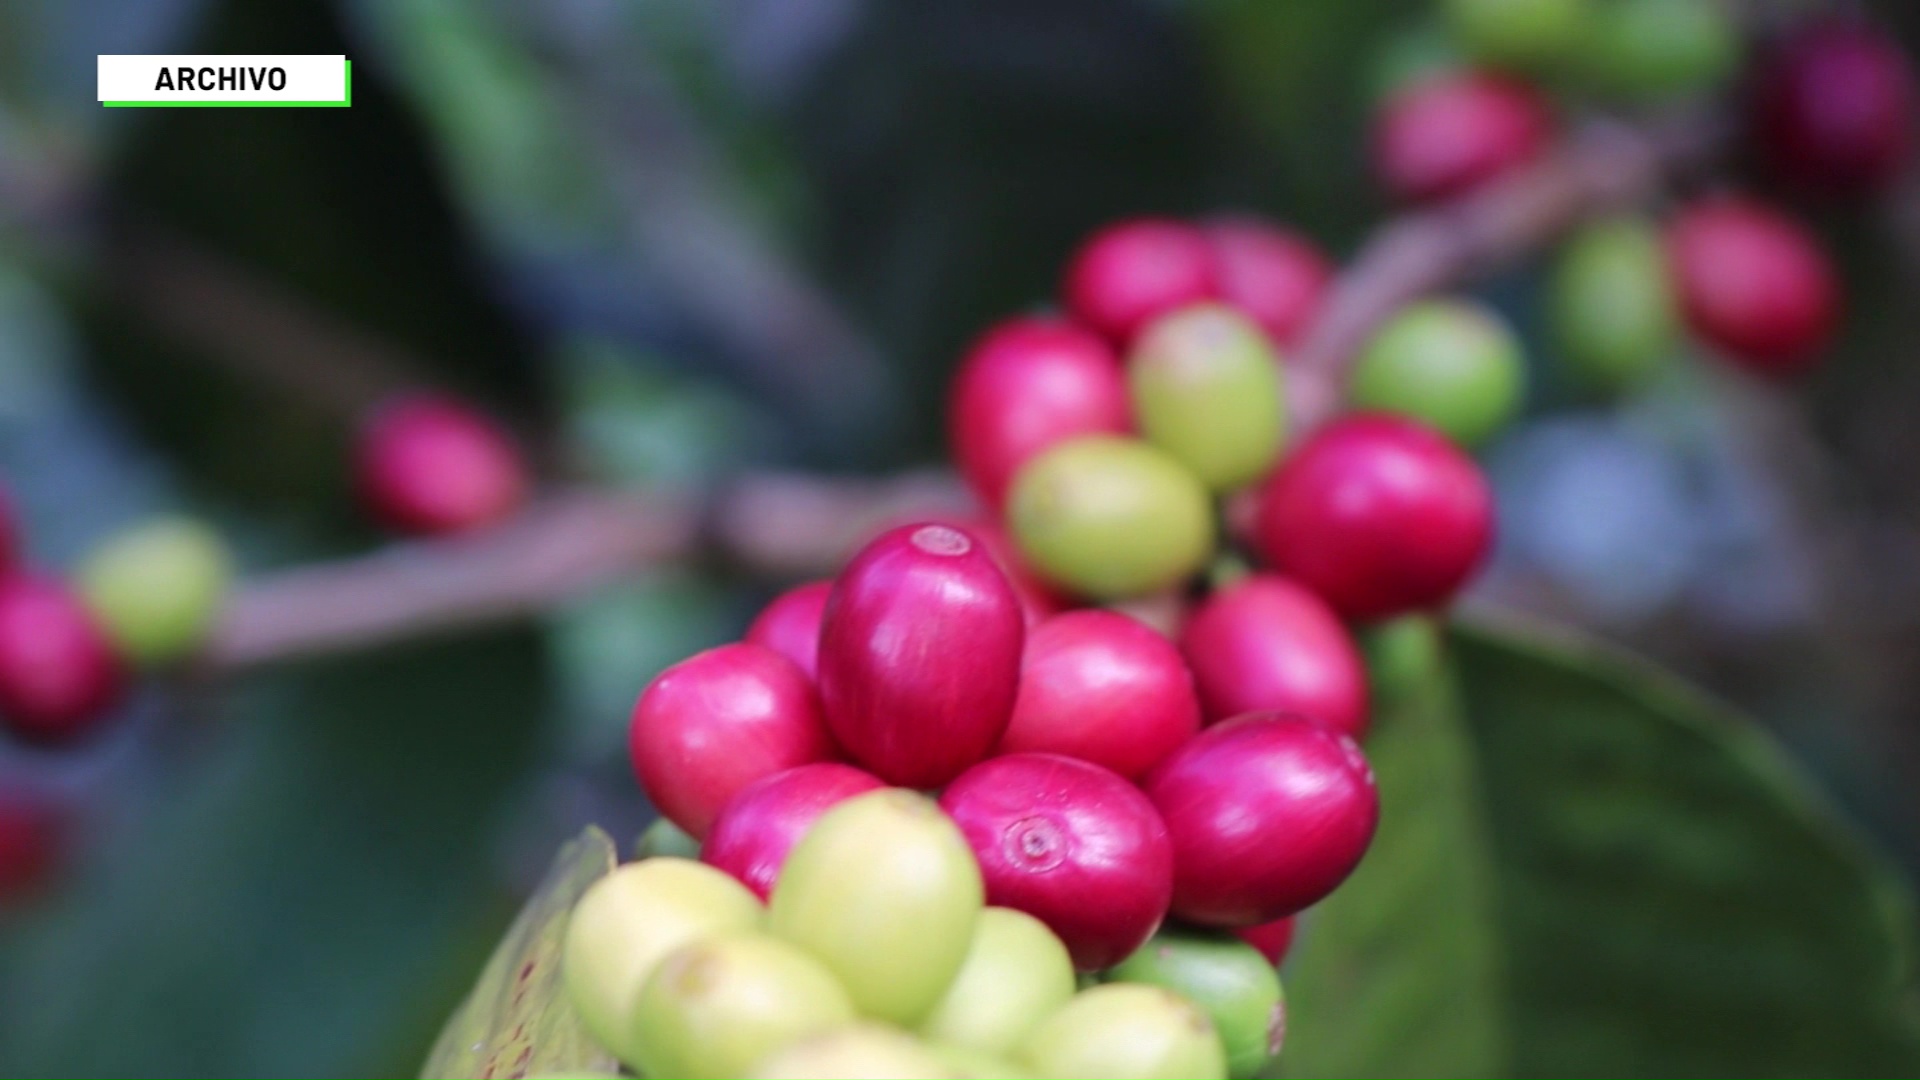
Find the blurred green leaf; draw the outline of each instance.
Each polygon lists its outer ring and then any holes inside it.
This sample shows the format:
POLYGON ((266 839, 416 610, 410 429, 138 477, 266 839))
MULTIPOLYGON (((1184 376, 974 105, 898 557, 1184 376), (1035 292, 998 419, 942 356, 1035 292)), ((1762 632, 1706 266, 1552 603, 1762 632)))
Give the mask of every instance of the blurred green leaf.
POLYGON ((1458 630, 1450 641, 1457 697, 1444 692, 1384 709, 1372 747, 1382 787, 1383 817, 1378 846, 1349 884, 1309 915, 1288 984, 1297 1017, 1285 1064, 1289 1075, 1907 1075, 1920 1065, 1910 980, 1911 897, 1878 856, 1836 818, 1761 731, 1672 679, 1597 644, 1537 630, 1482 626, 1458 630))
POLYGON ((543 882, 498 947, 473 990, 443 1030, 421 1074, 425 1079, 569 1073, 618 1072, 618 1062, 593 1040, 566 995, 561 973, 561 953, 567 920, 574 905, 589 886, 612 871, 619 859, 613 842, 601 829, 592 827, 562 848, 543 882))

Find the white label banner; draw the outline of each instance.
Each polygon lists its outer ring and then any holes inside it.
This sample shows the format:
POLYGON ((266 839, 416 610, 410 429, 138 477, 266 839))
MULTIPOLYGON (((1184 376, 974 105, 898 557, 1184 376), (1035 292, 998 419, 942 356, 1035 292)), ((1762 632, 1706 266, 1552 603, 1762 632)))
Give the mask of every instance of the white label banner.
POLYGON ((222 102, 274 104, 347 104, 349 88, 348 67, 345 55, 149 54, 99 54, 97 74, 98 100, 103 103, 166 104, 197 102, 222 102))

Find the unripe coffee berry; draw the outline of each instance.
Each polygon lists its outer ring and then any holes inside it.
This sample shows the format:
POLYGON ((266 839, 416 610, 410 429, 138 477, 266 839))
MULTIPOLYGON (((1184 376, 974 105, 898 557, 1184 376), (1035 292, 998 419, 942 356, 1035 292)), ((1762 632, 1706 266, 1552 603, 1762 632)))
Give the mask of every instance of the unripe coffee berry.
POLYGON ((792 661, 811 679, 817 676, 819 639, 826 602, 833 582, 822 580, 797 585, 775 597, 755 618, 744 635, 745 641, 768 648, 792 661))
POLYGON ((822 762, 797 767, 762 778, 738 792, 719 813, 700 853, 703 861, 736 877, 762 899, 768 898, 791 850, 825 812, 850 798, 885 786, 878 778, 845 764, 822 762))
POLYGON ((1797 222, 1751 199, 1719 197, 1692 205, 1679 213, 1669 227, 1667 238, 1672 270, 1689 328, 1733 360, 1758 373, 1784 376, 1798 373, 1818 362, 1829 343, 1838 320, 1839 288, 1832 268, 1814 235, 1797 222))
POLYGON ((1076 976, 1067 949, 1045 924, 1024 912, 1004 907, 987 907, 979 917, 965 963, 943 997, 919 1028, 923 1035, 940 1042, 997 1055, 1011 1052, 1039 1022, 1070 999, 1076 991, 1076 976))
POLYGON ((1467 193, 1534 161, 1544 152, 1552 133, 1552 117, 1537 92, 1523 84, 1485 73, 1461 72, 1412 81, 1385 102, 1374 131, 1372 150, 1374 167, 1382 185, 1394 197, 1412 202, 1448 199, 1467 193))
POLYGON ((840 1028, 854 1021, 855 1010, 846 993, 822 964, 792 945, 761 933, 743 932, 699 940, 676 949, 661 960, 643 988, 633 1012, 630 1043, 639 1053, 634 1066, 645 1075, 660 1077, 719 1078, 738 1077, 773 1054, 804 1039, 840 1028))
POLYGON ((361 499, 378 522, 396 531, 416 535, 449 534, 493 524, 513 514, 524 500, 529 483, 521 454, 507 434, 490 420, 458 401, 434 395, 415 395, 389 403, 378 410, 360 433, 355 451, 355 476, 361 499))
POLYGON ((1759 78, 1755 120, 1760 148, 1768 163, 1791 181, 1811 191, 1837 196, 1865 194, 1889 185, 1908 157, 1914 122, 1914 79, 1909 60, 1896 40, 1864 23, 1836 20, 1816 24, 1792 35, 1765 67, 1759 78))
POLYGON ((1266 471, 1280 448, 1287 424, 1279 361, 1263 331, 1250 319, 1225 304, 1207 303, 1177 309, 1144 326, 1127 353, 1127 385, 1142 435, 1187 468, 1212 491, 1230 491, 1251 482, 1266 471))
POLYGON ((18 575, 0 580, 0 726, 24 742, 57 746, 81 741, 95 731, 122 695, 126 674, 102 628, 79 598, 60 582, 36 576, 18 575))
POLYGON ((88 606, 123 657, 136 664, 157 665, 179 659, 201 644, 226 597, 233 575, 231 557, 219 535, 202 523, 184 517, 159 519, 119 534, 90 554, 74 575, 88 606))
POLYGON ((1373 775, 1355 741, 1314 720, 1277 713, 1253 713, 1208 728, 1150 774, 1143 788, 1167 824, 1174 850, 1173 914, 1196 924, 1224 928, 1255 925, 1295 913, 1327 895, 1351 873, 1369 846, 1378 820, 1378 797, 1373 775))
POLYGON ((1577 381, 1601 390, 1620 390, 1641 382, 1675 355, 1679 340, 1680 321, 1673 282, 1660 233, 1650 222, 1629 215, 1595 221, 1574 233, 1563 247, 1552 273, 1548 313, 1560 360, 1577 381))
POLYGON ((1015 470, 1042 450, 1075 435, 1126 432, 1131 426, 1126 386, 1112 348, 1093 333, 1057 320, 1020 317, 993 328, 972 346, 955 376, 949 403, 949 443, 956 466, 976 495, 989 507, 999 507, 1015 470))
POLYGON ((1499 68, 1541 73, 1559 70, 1585 40, 1594 6, 1593 0, 1445 0, 1442 7, 1448 29, 1474 59, 1499 68))
POLYGON ((1354 407, 1399 413, 1422 421, 1464 446, 1477 446, 1505 427, 1519 409, 1523 393, 1524 365, 1519 340, 1502 318, 1481 304, 1449 298, 1411 304, 1386 322, 1362 351, 1352 377, 1351 400, 1354 407))
POLYGON ((661 856, 697 860, 701 857, 702 843, 664 816, 656 819, 643 830, 635 848, 636 859, 647 859, 661 856))
POLYGON ((1171 882, 1171 859, 1166 830, 1152 804, 1128 781, 1099 766, 1051 754, 1012 754, 981 763, 953 782, 941 796, 941 807, 954 819, 977 857, 990 903, 1017 909, 1039 918, 1064 942, 1077 967, 1086 970, 1102 969, 1131 953, 1152 934, 1166 914, 1171 882))
POLYGON ((721 808, 739 791, 757 779, 803 764, 823 760, 834 753, 813 684, 793 662, 759 645, 736 643, 708 650, 670 667, 651 682, 635 704, 628 733, 632 761, 643 788, 660 811, 695 838, 704 838, 721 808))
POLYGON ((1261 1075, 1264 1067, 1280 1053, 1287 1024, 1282 987, 1274 966, 1254 947, 1229 934, 1170 928, 1161 931, 1143 947, 1106 974, 1108 982, 1156 985, 1178 994, 1207 1013, 1221 1039, 1230 1077, 1243 1078, 1261 1075))
POLYGON ((906 1026, 920 1022, 942 997, 964 963, 984 901, 981 871, 958 828, 931 800, 910 791, 889 789, 856 796, 828 810, 791 852, 770 897, 769 930, 821 960, 835 974, 862 1013, 906 1026))
POLYGON ((1200 708, 1192 676, 1178 649, 1163 635, 1126 614, 1097 610, 1068 611, 1039 624, 1028 635, 1017 698, 1011 720, 996 753, 1037 752, 1059 754, 1098 764, 1130 779, 1142 774, 1191 737, 1200 727, 1200 708))
POLYGON ((1007 727, 1017 688, 1025 622, 1011 586, 986 549, 971 534, 944 524, 913 524, 890 530, 863 548, 837 579, 823 619, 819 673, 820 692, 834 737, 856 761, 890 784, 931 788, 946 782, 991 751, 1007 727))
POLYGON ((1332 421, 1309 437, 1262 487, 1253 528, 1255 545, 1268 562, 1319 595, 1347 619, 1371 620, 1442 605, 1463 586, 1484 559, 1493 535, 1493 504, 1490 489, 1476 464, 1440 435, 1410 420, 1383 414, 1357 413, 1332 421))
POLYGON ((1119 599, 1175 586, 1200 570, 1211 555, 1215 537, 1211 504, 1201 481, 1167 454, 1141 441, 1109 436, 1087 436, 1057 445, 1029 462, 1016 476, 1007 507, 1009 524, 1022 553, 1047 580, 1096 599, 1119 599))
POLYGON ((1712 91, 1725 82, 1737 68, 1742 54, 1742 36, 1727 6, 1715 0, 1610 0, 1594 9, 1590 35, 1584 45, 1586 71, 1600 88, 1626 99, 1653 102, 1712 91))
POLYGON ((1252 711, 1282 711, 1311 717, 1357 739, 1367 730, 1369 696, 1363 659, 1345 626, 1323 600, 1300 585, 1274 574, 1259 572, 1217 590, 1199 605, 1183 626, 1179 639, 1208 717, 1215 721, 1252 711))
POLYGON ((1120 983, 1097 986, 1081 992, 1028 1035, 1019 1057, 1040 1076, 1070 1078, 1129 1077, 1138 1080, 1224 1080, 1227 1074, 1223 1045, 1208 1015, 1180 995, 1156 986, 1120 983))
POLYGON ((1295 232, 1253 217, 1228 217, 1208 222, 1201 227, 1215 262, 1221 299, 1255 320, 1278 348, 1284 350, 1296 345, 1319 308, 1322 297, 1333 278, 1333 265, 1318 248, 1295 232))
POLYGON ((1213 255, 1199 230, 1183 222, 1152 217, 1117 222, 1093 234, 1068 261, 1062 288, 1062 304, 1077 321, 1123 347, 1144 324, 1171 310, 1218 296, 1219 288, 1213 255))
POLYGON ((951 1080, 956 1074, 933 1049, 897 1029, 879 1024, 861 1022, 842 1027, 788 1045, 754 1067, 749 1074, 757 1080, 849 1080, 853 1078, 886 1078, 890 1080, 951 1080))

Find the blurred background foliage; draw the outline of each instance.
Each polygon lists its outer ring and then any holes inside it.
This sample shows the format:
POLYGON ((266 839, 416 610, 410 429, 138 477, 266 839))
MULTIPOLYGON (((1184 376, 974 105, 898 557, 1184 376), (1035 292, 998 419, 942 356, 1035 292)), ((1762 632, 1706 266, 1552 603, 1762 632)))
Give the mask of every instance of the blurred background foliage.
MULTIPOLYGON (((1344 258, 1387 210, 1365 178, 1365 120, 1382 71, 1417 52, 1426 2, 827 0, 488 0, 6 0, 0 17, 0 466, 37 560, 59 567, 116 526, 158 508, 186 508, 219 524, 255 572, 366 548, 374 539, 347 508, 342 455, 353 404, 394 378, 452 386, 512 419, 556 475, 626 482, 710 483, 750 465, 882 471, 938 458, 943 384, 968 337, 992 320, 1046 301, 1063 255, 1093 226, 1122 214, 1253 209, 1294 225, 1344 258), (101 110, 92 95, 94 53, 345 52, 355 62, 349 110, 101 110), (219 333, 180 331, 181 285, 206 266, 298 307, 298 336, 367 346, 380 365, 265 373, 232 363, 219 333)), ((1481 598, 1575 623, 1658 659, 1746 711, 1740 718, 1614 656, 1509 627, 1452 638, 1381 725, 1378 761, 1390 802, 1380 853, 1305 932, 1289 975, 1296 1074, 1897 1073, 1915 1068, 1906 878, 1920 865, 1920 437, 1913 257, 1859 207, 1823 213, 1850 285, 1846 349, 1786 407, 1810 437, 1784 448, 1763 422, 1782 406, 1710 369, 1687 365, 1616 409, 1555 383, 1541 354, 1528 419, 1486 454, 1502 498, 1503 546, 1481 598)), ((624 762, 625 709, 666 662, 733 636, 776 584, 697 563, 642 575, 528 625, 147 694, 113 735, 78 756, 0 747, 0 783, 47 786, 84 807, 74 853, 54 891, 0 917, 0 1074, 411 1075, 560 842, 591 820, 630 838, 648 818, 624 762)), ((1539 267, 1529 264, 1477 287, 1531 332, 1539 267)), ((1875 10, 1913 42, 1920 11, 1887 1, 1875 10)), ((231 329, 249 314, 210 306, 207 318, 231 329)))

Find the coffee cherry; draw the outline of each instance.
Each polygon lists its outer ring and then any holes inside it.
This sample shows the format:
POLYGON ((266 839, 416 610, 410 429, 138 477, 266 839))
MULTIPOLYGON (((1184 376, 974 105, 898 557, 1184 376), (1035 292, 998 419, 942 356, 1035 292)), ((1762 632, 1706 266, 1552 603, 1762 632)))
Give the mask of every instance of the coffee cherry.
POLYGON ((969 1080, 1033 1080, 1033 1074, 1007 1057, 942 1043, 932 1043, 927 1048, 948 1067, 955 1076, 969 1080))
POLYGON ((1757 81, 1756 122, 1759 147, 1768 163, 1790 181, 1810 191, 1833 196, 1862 195, 1887 187, 1896 177, 1908 155, 1914 121, 1914 81, 1907 57, 1895 39, 1865 23, 1835 20, 1817 23, 1792 35, 1766 65, 1757 81))
POLYGON ((1020 603, 1026 628, 1030 630, 1040 622, 1056 614, 1067 606, 1067 602, 1030 567, 1014 540, 1000 524, 992 520, 979 518, 962 520, 953 523, 982 543, 1006 577, 1020 603))
POLYGON ((1232 932, 1242 940, 1256 948, 1269 963, 1276 967, 1283 963, 1294 939, 1296 927, 1296 916, 1289 916, 1254 926, 1235 928, 1232 932))
POLYGON ((1205 730, 1150 774, 1143 788, 1167 823, 1174 849, 1174 914, 1196 924, 1226 928, 1255 925, 1293 914, 1327 895, 1351 873, 1370 843, 1378 819, 1378 797, 1372 772, 1354 740, 1314 720, 1278 713, 1250 713, 1205 730))
POLYGON ((1362 631, 1360 645, 1366 660, 1369 682, 1376 700, 1391 703, 1411 701, 1434 691, 1436 682, 1445 672, 1445 650, 1441 629, 1436 620, 1428 616, 1410 615, 1371 626, 1362 631))
POLYGON ((1420 419, 1462 445, 1477 446, 1506 426, 1518 411, 1523 393, 1524 369, 1520 343, 1505 321, 1484 306, 1464 300, 1432 300, 1409 305, 1385 324, 1363 350, 1353 374, 1351 396, 1353 407, 1394 412, 1420 419))
POLYGON ((1099 766, 1051 754, 1013 754, 984 761, 954 781, 941 796, 941 806, 956 822, 979 861, 989 903, 1021 910, 1041 920, 1064 942, 1076 966, 1084 970, 1102 969, 1131 953, 1156 929, 1167 912, 1172 860, 1165 829, 1153 807, 1127 780, 1099 766))
POLYGON ((124 691, 125 673, 104 632, 82 602, 63 583, 43 577, 19 575, 0 580, 0 726, 22 741, 50 746, 75 743, 95 732, 124 691))
POLYGON ((758 614, 747 629, 744 640, 770 649, 792 661, 811 679, 817 676, 819 639, 823 614, 832 585, 831 581, 823 580, 801 584, 781 593, 758 614))
POLYGON ((958 828, 931 800, 910 791, 889 789, 856 796, 828 810, 792 851, 771 895, 769 929, 820 959, 839 978, 862 1013, 908 1026, 922 1021, 944 994, 965 960, 984 901, 980 869, 958 828))
POLYGON ((1005 731, 1016 693, 1024 629, 1020 606, 1007 580, 985 548, 972 535, 946 524, 915 524, 888 531, 861 550, 836 581, 822 622, 819 688, 833 735, 855 760, 892 785, 938 787, 987 754, 1005 731))
POLYGON ((1014 472, 1035 454, 1070 437, 1098 433, 1124 433, 1131 427, 1127 391, 1114 351, 1089 331, 1052 319, 1019 318, 998 325, 974 344, 959 368, 950 396, 949 444, 959 472, 983 503, 997 509, 1014 472))
POLYGON ((1243 1078, 1260 1075, 1264 1066, 1280 1053, 1285 1031, 1285 1008, 1281 984, 1274 966, 1256 948, 1230 935, 1185 929, 1165 929, 1106 975, 1110 982, 1153 985, 1169 989, 1206 1012, 1219 1035, 1226 1055, 1229 1076, 1243 1078))
POLYGON ((1133 984, 1106 984, 1083 991, 1036 1028, 1025 1041, 1019 1057, 1043 1076, 1063 1078, 1130 1078, 1137 1080, 1224 1080, 1227 1065, 1221 1040, 1207 1014, 1179 995, 1159 987, 1133 984))
POLYGON ((1178 584, 1202 568, 1214 545, 1214 524, 1207 492, 1195 476, 1162 451, 1138 440, 1107 436, 1086 436, 1057 445, 1029 462, 1016 476, 1008 501, 1008 520, 1022 553, 1049 580, 1090 597, 1113 599, 1157 591, 1178 584))
POLYGON ((1612 0, 1595 8, 1589 36, 1584 44, 1586 69, 1601 88, 1627 99, 1657 101, 1712 91, 1725 82, 1738 66, 1742 51, 1742 38, 1726 6, 1716 0, 1612 0))
POLYGON ((1411 421, 1387 415, 1359 413, 1339 419, 1316 431, 1273 475, 1262 490, 1254 524, 1254 543, 1268 562, 1318 594, 1347 619, 1370 620, 1444 604, 1463 585, 1483 560, 1493 534, 1493 502, 1487 483, 1474 462, 1438 434, 1411 421))
POLYGON ((52 800, 22 791, 0 789, 0 910, 33 897, 48 885, 62 863, 67 844, 68 823, 62 810, 52 800))
POLYGON ((562 948, 562 969, 569 997, 593 1035, 625 1062, 635 1062, 640 1049, 632 1042, 632 1015, 644 985, 663 957, 688 943, 722 934, 753 929, 761 925, 762 908, 747 890, 721 872, 684 858, 654 858, 623 865, 591 886, 579 900, 568 920, 562 948))
POLYGON ((793 662, 759 645, 736 643, 704 651, 663 671, 640 695, 632 714, 628 738, 633 765, 644 789, 660 811, 695 838, 704 838, 720 809, 739 791, 757 779, 806 763, 823 760, 834 753, 813 685, 793 662))
POLYGON ((1182 628, 1179 645, 1193 674, 1207 718, 1217 721, 1251 711, 1282 711, 1308 716, 1356 739, 1365 734, 1368 722, 1368 690, 1362 657, 1345 627, 1323 600, 1298 585, 1275 574, 1259 573, 1217 590, 1198 607, 1182 628))
POLYGON ((1098 764, 1130 779, 1139 776, 1188 739, 1200 726, 1200 709, 1193 678, 1179 652, 1163 635, 1129 616, 1112 611, 1080 610, 1063 613, 1040 624, 1028 635, 1018 693, 1011 721, 995 753, 1041 752, 1059 754, 1098 764))
POLYGON ((636 1068, 646 1075, 662 1077, 720 1078, 744 1076, 755 1064, 804 1039, 840 1028, 854 1020, 853 1003, 825 966, 791 944, 760 933, 738 932, 691 942, 664 956, 644 985, 632 1014, 630 1042, 637 1052, 636 1068))
POLYGON ((1062 304, 1077 321, 1123 347, 1145 323, 1171 310, 1217 296, 1219 289, 1213 257, 1205 240, 1197 228, 1169 219, 1141 218, 1114 223, 1093 234, 1068 261, 1062 288, 1062 304))
POLYGON ((661 856, 697 860, 701 857, 702 843, 680 828, 669 819, 662 817, 656 819, 644 829, 636 845, 636 858, 647 859, 661 856))
POLYGON ((928 1039, 997 1055, 1011 1052, 1040 1021, 1071 998, 1076 990, 1075 972, 1066 947, 1043 923, 1028 914, 1006 907, 988 907, 981 912, 965 962, 944 996, 918 1029, 928 1039))
POLYGON ((1535 161, 1544 151, 1552 134, 1552 119, 1545 101, 1529 86, 1487 73, 1461 72, 1414 81, 1387 99, 1374 131, 1372 149, 1374 167, 1387 193, 1399 199, 1418 202, 1451 199, 1535 161))
POLYGON ((793 847, 828 809, 852 797, 885 787, 878 778, 848 765, 826 762, 800 766, 754 781, 727 803, 716 819, 700 855, 705 862, 734 876, 764 900, 768 897, 793 847))
POLYGON ((1593 12, 1593 0, 1446 0, 1442 6, 1449 30, 1474 59, 1497 67, 1539 73, 1552 73, 1565 63, 1586 37, 1593 12))
POLYGON ((1673 275, 1689 328, 1736 362, 1760 374, 1784 376, 1802 372, 1818 361, 1833 336, 1840 302, 1834 272, 1816 238, 1798 223, 1754 201, 1735 197, 1718 197, 1682 210, 1669 227, 1667 240, 1673 275))
POLYGON ((1566 243, 1554 269, 1550 285, 1549 317, 1560 357, 1576 380, 1601 390, 1621 390, 1643 381, 1675 354, 1679 338, 1679 316, 1664 246, 1654 225, 1638 217, 1622 216, 1597 221, 1576 232, 1566 243))
POLYGON ((184 517, 158 519, 118 535, 91 553, 76 571, 76 582, 90 610, 123 657, 136 664, 156 665, 179 659, 197 647, 207 635, 231 584, 233 573, 231 555, 218 534, 202 523, 184 517))
POLYGON ((1127 384, 1143 436, 1189 469, 1209 489, 1226 492, 1247 484, 1265 472, 1280 448, 1286 424, 1279 360, 1259 326, 1233 308, 1214 302, 1180 308, 1147 324, 1136 337, 1127 357, 1127 384))
POLYGON ((1253 217, 1228 217, 1206 223, 1201 229, 1214 258, 1221 298, 1259 323, 1274 344, 1283 350, 1297 345, 1320 306, 1321 299, 1333 277, 1333 265, 1316 246, 1292 231, 1253 217))
POLYGON ((416 535, 450 534, 493 524, 513 514, 523 502, 529 484, 523 459, 508 435, 493 422, 456 400, 432 395, 416 395, 399 399, 380 408, 360 433, 355 451, 357 486, 363 502, 378 522, 396 531, 416 535))
POLYGON ((948 1080, 956 1074, 931 1048, 895 1029, 880 1024, 856 1023, 790 1044, 756 1066, 750 1075, 763 1080, 948 1080))

